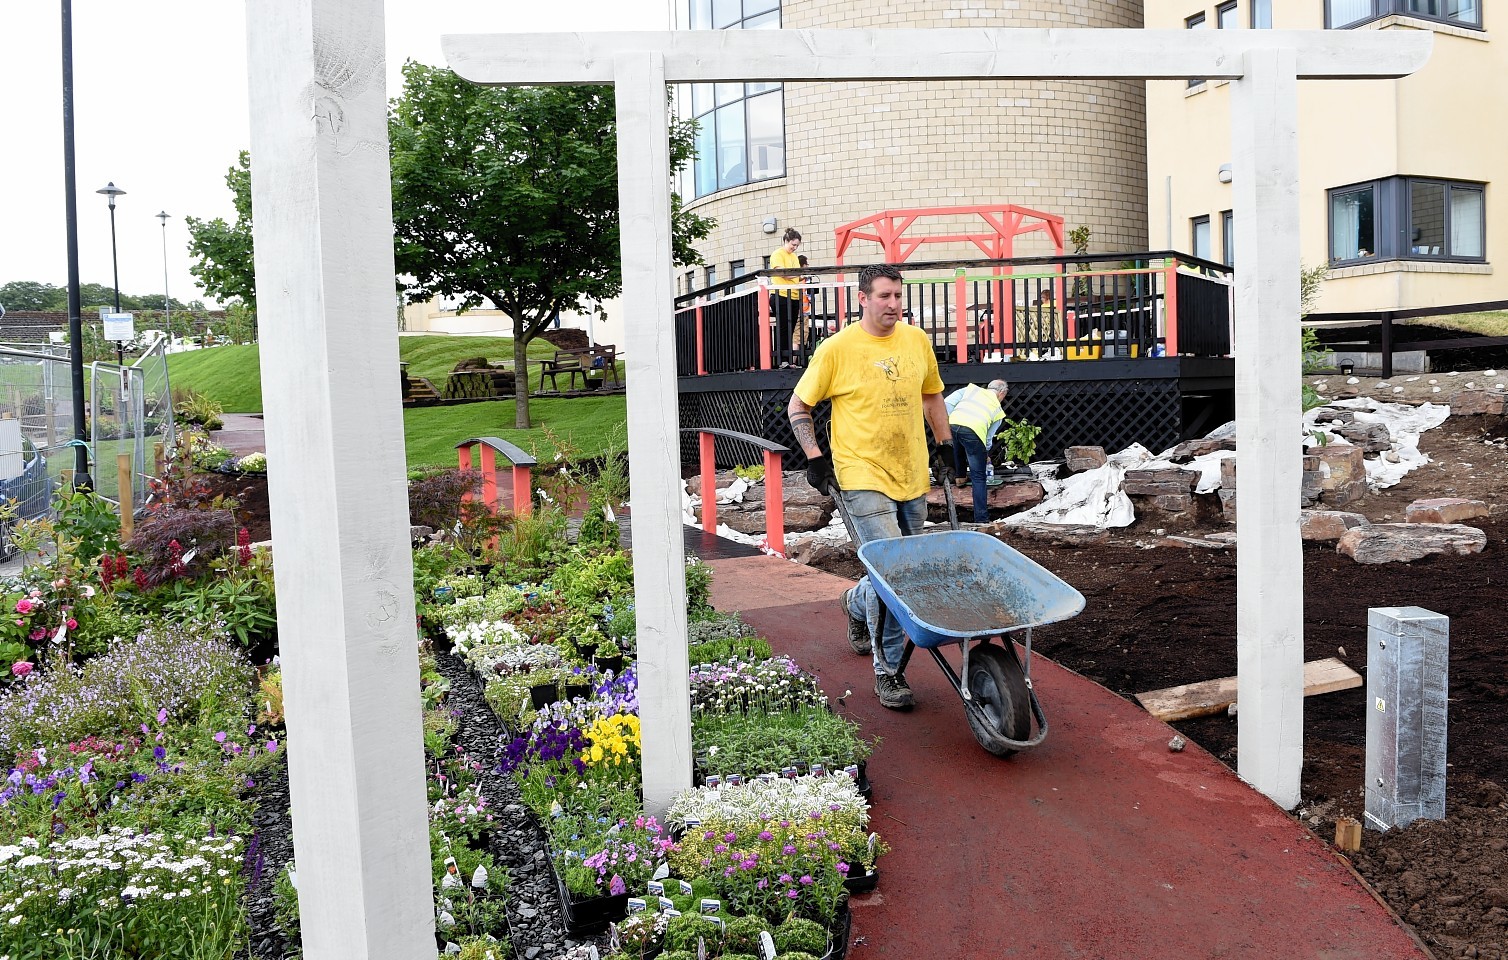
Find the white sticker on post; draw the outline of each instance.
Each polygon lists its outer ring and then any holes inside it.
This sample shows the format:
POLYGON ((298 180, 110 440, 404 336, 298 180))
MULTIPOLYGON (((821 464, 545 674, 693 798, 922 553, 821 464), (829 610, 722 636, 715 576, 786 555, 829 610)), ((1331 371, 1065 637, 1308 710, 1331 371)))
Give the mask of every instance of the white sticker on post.
POLYGON ((771 933, 766 930, 760 932, 760 941, 762 953, 764 960, 776 960, 776 948, 771 933))

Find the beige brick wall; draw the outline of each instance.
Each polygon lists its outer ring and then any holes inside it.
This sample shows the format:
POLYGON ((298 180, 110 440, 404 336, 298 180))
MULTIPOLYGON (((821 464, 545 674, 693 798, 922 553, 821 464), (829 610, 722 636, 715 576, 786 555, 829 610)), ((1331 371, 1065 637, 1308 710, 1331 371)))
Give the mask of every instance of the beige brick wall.
MULTIPOLYGON (((725 280, 732 260, 744 259, 751 271, 779 244, 779 235, 764 235, 760 223, 770 216, 803 232, 803 252, 818 266, 833 263, 836 226, 886 209, 988 203, 1013 203, 1065 217, 1067 229, 1089 225, 1095 252, 1147 250, 1147 203, 1144 84, 1140 81, 949 81, 921 83, 794 83, 786 85, 786 177, 714 194, 690 205, 720 223, 698 250, 725 280)), ((1129 0, 783 0, 783 24, 787 28, 1003 27, 1141 27, 1141 3, 1129 0)), ((971 247, 938 244, 918 250, 912 260, 979 256, 971 247)), ((846 258, 850 263, 878 259, 878 245, 857 242, 846 258)), ((1046 242, 1027 237, 1017 244, 1018 256, 1052 253, 1046 242)), ((933 222, 927 233, 956 233, 965 220, 933 222)))

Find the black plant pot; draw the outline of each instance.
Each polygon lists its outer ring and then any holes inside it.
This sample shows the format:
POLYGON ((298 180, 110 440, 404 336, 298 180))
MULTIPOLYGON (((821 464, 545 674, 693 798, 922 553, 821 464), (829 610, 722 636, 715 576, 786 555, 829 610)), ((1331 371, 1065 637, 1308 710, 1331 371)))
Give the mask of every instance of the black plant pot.
POLYGON ((602 932, 611 923, 623 920, 627 914, 628 894, 605 895, 573 901, 570 894, 558 872, 554 869, 552 856, 551 869, 561 901, 566 933, 570 935, 593 934, 602 932))
POLYGON ((877 888, 879 877, 878 869, 868 870, 861 864, 856 864, 844 881, 844 887, 851 894, 860 894, 870 892, 877 888))
POLYGON ((598 657, 595 661, 596 665, 600 671, 609 671, 613 672, 615 676, 621 673, 624 665, 624 659, 622 655, 610 657, 598 657))
POLYGON ((530 693, 531 703, 534 709, 541 710, 560 700, 560 694, 558 686, 553 683, 530 686, 530 693))
POLYGON ((577 698, 590 699, 592 694, 592 684, 567 684, 565 687, 565 698, 568 700, 573 700, 577 698))
POLYGON ((846 897, 841 904, 831 933, 832 942, 828 951, 822 956, 821 960, 842 960, 846 957, 851 933, 852 917, 846 897))

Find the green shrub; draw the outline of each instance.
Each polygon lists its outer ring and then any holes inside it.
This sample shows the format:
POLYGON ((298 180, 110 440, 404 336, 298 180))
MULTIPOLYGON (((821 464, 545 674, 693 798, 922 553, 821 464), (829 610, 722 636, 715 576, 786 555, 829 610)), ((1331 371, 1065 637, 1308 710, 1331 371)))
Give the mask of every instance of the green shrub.
POLYGON ((768 641, 760 637, 749 636, 740 638, 724 639, 690 646, 688 653, 690 665, 726 662, 734 658, 747 661, 769 659, 772 655, 772 649, 768 641))
POLYGON ((715 612, 688 625, 689 642, 694 645, 722 639, 734 639, 751 635, 755 632, 740 616, 737 612, 715 612))
MULTIPOLYGON (((736 917, 727 923, 724 940, 725 948, 730 951, 737 951, 741 953, 758 954, 760 947, 760 933, 766 929, 766 925, 761 918, 752 916, 736 917)), ((728 960, 727 954, 723 960, 728 960)))
POLYGON ((826 951, 829 937, 825 928, 815 921, 803 918, 791 918, 783 922, 773 931, 772 936, 779 952, 784 955, 788 951, 798 951, 818 956, 826 951))
POLYGON ((666 956, 677 950, 695 951, 699 939, 705 941, 709 948, 722 944, 723 930, 710 919, 699 914, 684 913, 680 916, 672 918, 667 926, 665 937, 666 956))

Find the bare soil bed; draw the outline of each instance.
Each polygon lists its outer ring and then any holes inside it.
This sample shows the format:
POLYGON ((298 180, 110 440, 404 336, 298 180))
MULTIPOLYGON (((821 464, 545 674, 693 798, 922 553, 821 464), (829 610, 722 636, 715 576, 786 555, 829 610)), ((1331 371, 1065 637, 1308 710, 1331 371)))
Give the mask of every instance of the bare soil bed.
MULTIPOLYGON (((1492 517, 1472 523, 1486 531, 1489 546, 1477 556, 1426 558, 1410 564, 1362 565, 1336 552, 1333 543, 1309 543, 1304 546, 1306 660, 1336 656, 1364 674, 1367 608, 1415 604, 1451 617, 1448 818, 1382 834, 1368 830, 1352 865, 1438 956, 1508 959, 1508 790, 1508 654, 1504 654, 1503 602, 1508 586, 1508 449, 1483 442, 1508 435, 1508 417, 1459 417, 1423 435, 1420 447, 1434 462, 1408 475, 1399 485, 1347 506, 1374 521, 1401 520, 1408 502, 1429 496, 1468 496, 1493 505, 1492 517)), ((1016 546, 1083 592, 1088 606, 1077 619, 1036 631, 1035 649, 1123 696, 1236 673, 1235 550, 1191 547, 1152 532, 1169 524, 1148 518, 1094 546, 1067 547, 1020 539, 1016 546)), ((1305 759, 1298 817, 1320 837, 1332 842, 1336 816, 1360 816, 1364 807, 1365 688, 1308 698, 1305 703, 1305 759)), ((1236 718, 1222 715, 1177 723, 1179 731, 1233 767, 1236 760, 1236 718)), ((823 567, 850 578, 860 573, 856 560, 823 567)), ((1234 529, 1218 522, 1204 530, 1234 529)))

